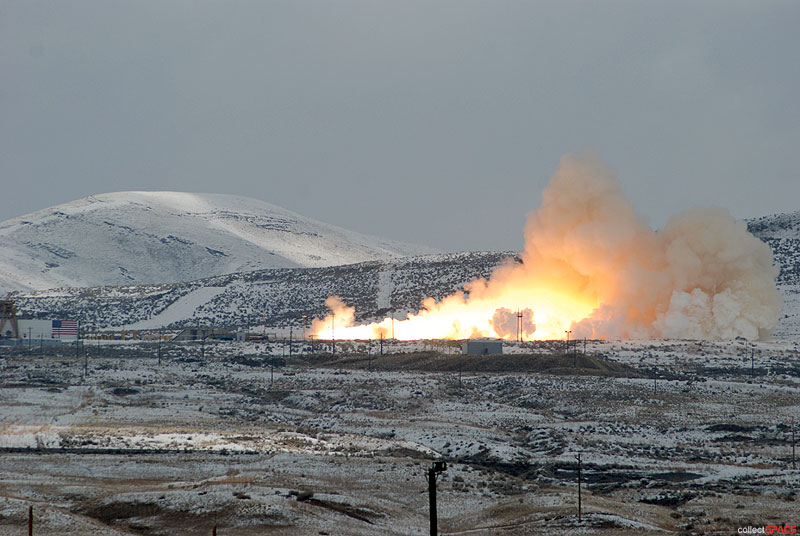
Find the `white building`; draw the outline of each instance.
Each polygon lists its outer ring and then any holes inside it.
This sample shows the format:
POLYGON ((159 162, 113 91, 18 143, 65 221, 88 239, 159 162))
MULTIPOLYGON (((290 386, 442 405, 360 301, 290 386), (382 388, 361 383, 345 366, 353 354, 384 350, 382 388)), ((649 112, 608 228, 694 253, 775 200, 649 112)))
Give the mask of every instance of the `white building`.
POLYGON ((501 355, 503 352, 503 344, 502 340, 496 339, 471 339, 466 341, 462 345, 462 354, 467 355, 501 355))
POLYGON ((60 340, 65 342, 76 341, 79 326, 76 321, 56 320, 18 319, 19 332, 19 336, 21 340, 35 342, 41 340, 45 341, 60 340))

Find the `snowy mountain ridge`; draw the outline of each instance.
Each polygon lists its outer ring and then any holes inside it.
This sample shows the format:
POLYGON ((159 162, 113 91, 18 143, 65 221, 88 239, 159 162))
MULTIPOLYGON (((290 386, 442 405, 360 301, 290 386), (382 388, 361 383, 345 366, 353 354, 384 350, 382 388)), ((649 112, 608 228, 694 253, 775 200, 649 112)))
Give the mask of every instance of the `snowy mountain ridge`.
MULTIPOLYGON (((415 312, 425 297, 440 299, 464 287, 465 283, 479 277, 487 277, 498 264, 515 260, 514 252, 466 252, 407 257, 334 266, 309 268, 276 268, 222 275, 192 281, 166 284, 51 289, 37 292, 17 292, 13 296, 22 315, 40 318, 76 318, 88 330, 128 328, 137 330, 207 326, 225 327, 247 325, 289 326, 301 327, 301 316, 322 317, 327 313, 323 301, 334 293, 356 308, 357 321, 370 321, 394 314, 400 319, 406 312, 415 312)), ((784 299, 783 311, 773 336, 780 338, 800 337, 800 213, 768 216, 748 221, 749 230, 770 246, 779 270, 778 287, 784 299)))
POLYGON ((368 236, 314 220, 265 202, 232 195, 141 191, 101 194, 55 206, 0 223, 0 293, 15 290, 39 290, 58 287, 86 287, 108 285, 177 283, 231 273, 274 268, 321 267, 436 253, 435 249, 368 236))

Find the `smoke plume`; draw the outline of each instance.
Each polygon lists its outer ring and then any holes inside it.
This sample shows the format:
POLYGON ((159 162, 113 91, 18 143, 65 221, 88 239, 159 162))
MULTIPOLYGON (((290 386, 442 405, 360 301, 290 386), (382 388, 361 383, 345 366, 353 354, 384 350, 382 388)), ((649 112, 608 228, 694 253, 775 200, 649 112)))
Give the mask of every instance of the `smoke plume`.
POLYGON ((655 232, 645 224, 625 197, 615 176, 592 155, 568 155, 563 158, 559 169, 544 193, 542 207, 530 215, 526 227, 525 266, 544 265, 561 272, 561 276, 581 285, 581 292, 594 298, 598 305, 587 318, 575 322, 572 327, 576 337, 607 338, 644 338, 729 339, 739 336, 754 340, 763 336, 776 325, 782 301, 774 283, 777 273, 769 247, 749 233, 744 222, 737 222, 722 208, 693 209, 671 218, 661 232, 655 232))
MULTIPOLYGON (((756 339, 764 336, 776 325, 782 303, 774 281, 777 275, 768 246, 747 232, 745 223, 735 221, 726 210, 718 208, 693 209, 670 219, 662 231, 652 231, 627 199, 616 176, 593 155, 564 155, 558 170, 543 193, 541 206, 529 214, 525 229, 525 249, 521 253, 522 263, 509 262, 497 268, 488 280, 478 279, 466 285, 465 289, 438 302, 426 298, 420 312, 395 325, 397 338, 465 338, 479 336, 514 338, 516 334, 516 310, 525 310, 525 333, 540 338, 560 338, 570 329, 576 338, 605 338, 756 339)), ((352 326, 353 309, 330 298, 327 303, 336 314, 336 338, 374 338, 389 329, 391 320, 360 326, 352 326)), ((329 336, 330 317, 317 325, 319 338, 329 336)))
POLYGON ((533 311, 529 308, 519 311, 520 317, 514 312, 506 308, 499 308, 491 318, 490 323, 496 335, 502 338, 516 338, 518 334, 518 327, 522 337, 527 338, 531 336, 535 331, 536 327, 533 321, 533 311))

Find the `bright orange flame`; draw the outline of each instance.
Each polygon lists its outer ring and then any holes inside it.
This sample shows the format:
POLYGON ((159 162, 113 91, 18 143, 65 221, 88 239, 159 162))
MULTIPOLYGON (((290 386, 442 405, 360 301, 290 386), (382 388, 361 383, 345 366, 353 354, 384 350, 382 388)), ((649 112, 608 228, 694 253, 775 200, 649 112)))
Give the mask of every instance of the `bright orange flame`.
POLYGON ((370 339, 394 337, 403 340, 489 337, 516 338, 516 311, 524 312, 524 339, 560 339, 571 329, 575 338, 668 338, 707 339, 758 338, 776 326, 782 303, 775 284, 776 272, 769 247, 747 232, 746 226, 721 209, 694 209, 671 219, 663 231, 655 232, 646 225, 623 194, 618 179, 591 155, 567 155, 542 196, 542 205, 527 218, 522 263, 509 262, 496 268, 488 280, 479 279, 465 285, 465 292, 458 292, 438 302, 431 298, 424 300, 420 311, 401 320, 386 319, 367 325, 354 325, 354 309, 334 296, 325 301, 333 314, 312 323, 311 334, 321 339, 370 339))
POLYGON ((362 340, 394 337, 399 340, 442 339, 462 339, 484 337, 516 339, 516 331, 497 332, 491 322, 497 310, 504 308, 515 310, 528 307, 533 303, 539 304, 534 311, 535 331, 522 332, 525 340, 562 338, 575 320, 584 318, 590 314, 595 305, 581 302, 581 297, 573 297, 548 289, 532 289, 527 295, 531 301, 523 303, 519 297, 492 300, 467 298, 461 293, 449 297, 438 303, 426 300, 425 308, 415 314, 409 314, 403 320, 387 317, 383 321, 360 325, 353 325, 339 320, 347 317, 341 308, 334 309, 334 314, 312 326, 312 331, 318 339, 362 340))
POLYGON ((386 318, 380 322, 361 325, 353 325, 354 308, 349 307, 336 296, 329 298, 325 304, 334 312, 323 320, 313 320, 312 332, 318 339, 357 340, 392 338, 400 340, 443 339, 462 339, 483 337, 515 339, 517 334, 514 312, 531 308, 533 325, 524 327, 521 334, 525 340, 562 338, 573 323, 586 317, 599 305, 591 297, 579 291, 579 287, 569 281, 552 280, 544 285, 545 277, 532 277, 523 264, 510 262, 495 270, 489 281, 480 279, 467 284, 467 292, 458 292, 438 302, 431 298, 424 300, 420 311, 403 319, 386 318), (499 312, 505 309, 514 317, 512 327, 503 329, 495 321, 499 312))

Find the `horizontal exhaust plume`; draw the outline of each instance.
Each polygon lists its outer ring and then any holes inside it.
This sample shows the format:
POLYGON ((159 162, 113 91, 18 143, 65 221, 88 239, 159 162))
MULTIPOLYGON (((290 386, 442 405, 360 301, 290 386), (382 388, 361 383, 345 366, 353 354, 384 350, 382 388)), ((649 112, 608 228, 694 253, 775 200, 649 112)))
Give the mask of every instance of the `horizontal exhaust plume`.
POLYGON ((776 325, 782 304, 775 282, 777 274, 769 247, 748 232, 744 223, 735 221, 726 210, 718 208, 693 209, 670 219, 662 231, 652 231, 625 196, 617 177, 592 154, 566 155, 543 193, 541 206, 529 214, 525 228, 525 244, 520 263, 510 261, 496 268, 488 279, 477 279, 465 285, 465 289, 438 301, 426 298, 420 311, 392 324, 392 318, 366 325, 354 325, 354 309, 333 296, 325 302, 333 314, 312 324, 312 333, 320 339, 367 339, 393 336, 405 340, 437 338, 462 339, 477 337, 516 338, 520 327, 525 338, 560 339, 570 329, 574 338, 663 338, 702 339, 763 338, 776 325), (517 310, 523 315, 518 328, 517 310))

